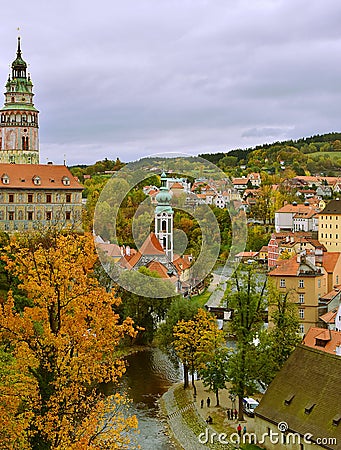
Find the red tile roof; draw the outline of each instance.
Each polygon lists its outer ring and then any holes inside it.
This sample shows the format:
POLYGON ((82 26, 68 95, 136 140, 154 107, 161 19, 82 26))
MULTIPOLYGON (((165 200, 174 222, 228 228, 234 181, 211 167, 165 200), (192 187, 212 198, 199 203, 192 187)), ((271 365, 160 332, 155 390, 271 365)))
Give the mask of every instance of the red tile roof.
POLYGON ((156 233, 151 232, 146 239, 140 248, 139 251, 142 255, 159 255, 164 254, 164 250, 155 234, 156 233))
POLYGON ((129 268, 133 267, 137 264, 140 259, 142 255, 154 256, 161 255, 166 255, 160 243, 155 234, 155 233, 151 232, 146 239, 138 251, 130 258, 122 258, 122 265, 129 268))
POLYGON ((0 164, 0 189, 4 188, 8 189, 13 188, 38 189, 83 189, 83 187, 74 177, 66 166, 62 165, 56 165, 48 164, 44 165, 40 164, 0 164), (9 183, 3 183, 2 179, 6 174, 9 179, 9 183), (40 178, 40 184, 35 184, 33 180, 36 176, 40 178), (63 183, 63 182, 67 178, 69 181, 69 185, 63 183))
POLYGON ((108 256, 115 257, 120 257, 122 256, 122 252, 120 247, 116 244, 104 243, 96 243, 97 247, 101 249, 105 252, 106 252, 108 256))
POLYGON ((276 213, 297 213, 301 214, 308 213, 311 211, 315 212, 314 213, 318 212, 309 205, 297 204, 298 205, 288 204, 286 205, 283 206, 283 207, 276 211, 276 213))
POLYGON ((233 185, 245 185, 247 184, 249 180, 246 178, 234 178, 232 181, 233 185))
POLYGON ((341 332, 323 329, 324 328, 311 327, 308 331, 302 342, 306 346, 323 351, 328 353, 335 354, 335 350, 341 343, 341 332), (326 343, 326 346, 316 345, 316 339, 326 343))
POLYGON ((155 272, 157 272, 161 277, 162 278, 169 278, 168 272, 166 267, 161 263, 157 261, 151 261, 147 264, 147 268, 152 271, 155 272))
POLYGON ((171 189, 184 189, 183 185, 181 183, 177 182, 176 182, 172 184, 171 189))
POLYGON ((325 252, 323 255, 323 266, 328 273, 333 273, 333 272, 338 261, 339 260, 340 254, 339 252, 325 252))
POLYGON ((320 320, 327 324, 333 324, 335 323, 335 319, 338 311, 338 308, 336 308, 328 312, 321 316, 320 315, 320 320))

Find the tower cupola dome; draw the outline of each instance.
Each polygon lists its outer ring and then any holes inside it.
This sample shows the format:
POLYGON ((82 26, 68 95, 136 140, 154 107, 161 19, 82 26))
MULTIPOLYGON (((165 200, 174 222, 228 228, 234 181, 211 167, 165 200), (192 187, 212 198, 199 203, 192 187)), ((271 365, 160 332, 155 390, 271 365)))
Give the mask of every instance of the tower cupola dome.
POLYGON ((18 37, 17 57, 16 58, 13 62, 11 68, 12 66, 12 78, 26 78, 26 72, 27 66, 26 62, 22 59, 22 56, 20 44, 20 37, 18 37))

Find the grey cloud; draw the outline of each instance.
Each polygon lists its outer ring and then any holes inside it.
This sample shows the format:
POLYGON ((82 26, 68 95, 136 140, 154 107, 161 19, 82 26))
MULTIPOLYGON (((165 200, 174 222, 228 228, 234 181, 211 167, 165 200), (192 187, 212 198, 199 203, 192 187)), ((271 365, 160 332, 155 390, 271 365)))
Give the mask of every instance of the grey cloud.
POLYGON ((273 140, 293 138, 331 131, 339 131, 339 118, 341 114, 341 68, 337 59, 341 49, 341 3, 330 0, 238 0, 129 0, 122 2, 117 0, 44 2, 33 0, 29 3, 18 0, 15 16, 9 3, 3 3, 2 49, 0 53, 0 83, 5 84, 9 64, 15 57, 15 29, 21 21, 23 57, 29 62, 36 95, 35 102, 40 111, 40 136, 42 160, 48 158, 60 163, 65 152, 69 161, 91 163, 100 158, 120 156, 123 160, 133 159, 151 151, 188 151, 194 154, 210 151, 226 151, 235 147, 249 147, 273 140))

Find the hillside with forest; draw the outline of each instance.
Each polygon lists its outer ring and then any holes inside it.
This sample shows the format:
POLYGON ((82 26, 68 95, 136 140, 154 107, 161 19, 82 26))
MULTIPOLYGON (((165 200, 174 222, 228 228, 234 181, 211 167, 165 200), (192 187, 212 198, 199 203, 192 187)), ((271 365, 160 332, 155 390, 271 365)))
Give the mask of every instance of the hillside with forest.
POLYGON ((321 135, 315 135, 311 137, 260 145, 253 148, 231 150, 225 153, 221 153, 200 154, 199 156, 212 162, 228 173, 232 176, 241 176, 246 167, 250 171, 259 172, 264 171, 270 174, 278 173, 288 168, 292 169, 296 175, 309 175, 322 174, 328 176, 338 176, 341 172, 341 133, 334 132, 321 135))

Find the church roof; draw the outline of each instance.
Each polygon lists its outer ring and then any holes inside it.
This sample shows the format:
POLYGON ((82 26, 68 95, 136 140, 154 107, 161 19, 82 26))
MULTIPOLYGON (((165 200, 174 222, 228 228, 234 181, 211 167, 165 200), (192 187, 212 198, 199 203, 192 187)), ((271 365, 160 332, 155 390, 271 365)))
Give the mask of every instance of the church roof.
POLYGON ((161 255, 165 254, 164 250, 155 234, 156 233, 151 232, 146 239, 139 250, 139 252, 143 255, 161 255))
POLYGON ((164 256, 165 253, 160 243, 155 234, 155 233, 151 232, 146 239, 138 251, 130 258, 123 257, 124 266, 133 268, 138 262, 142 256, 147 256, 151 257, 156 256, 164 256))

